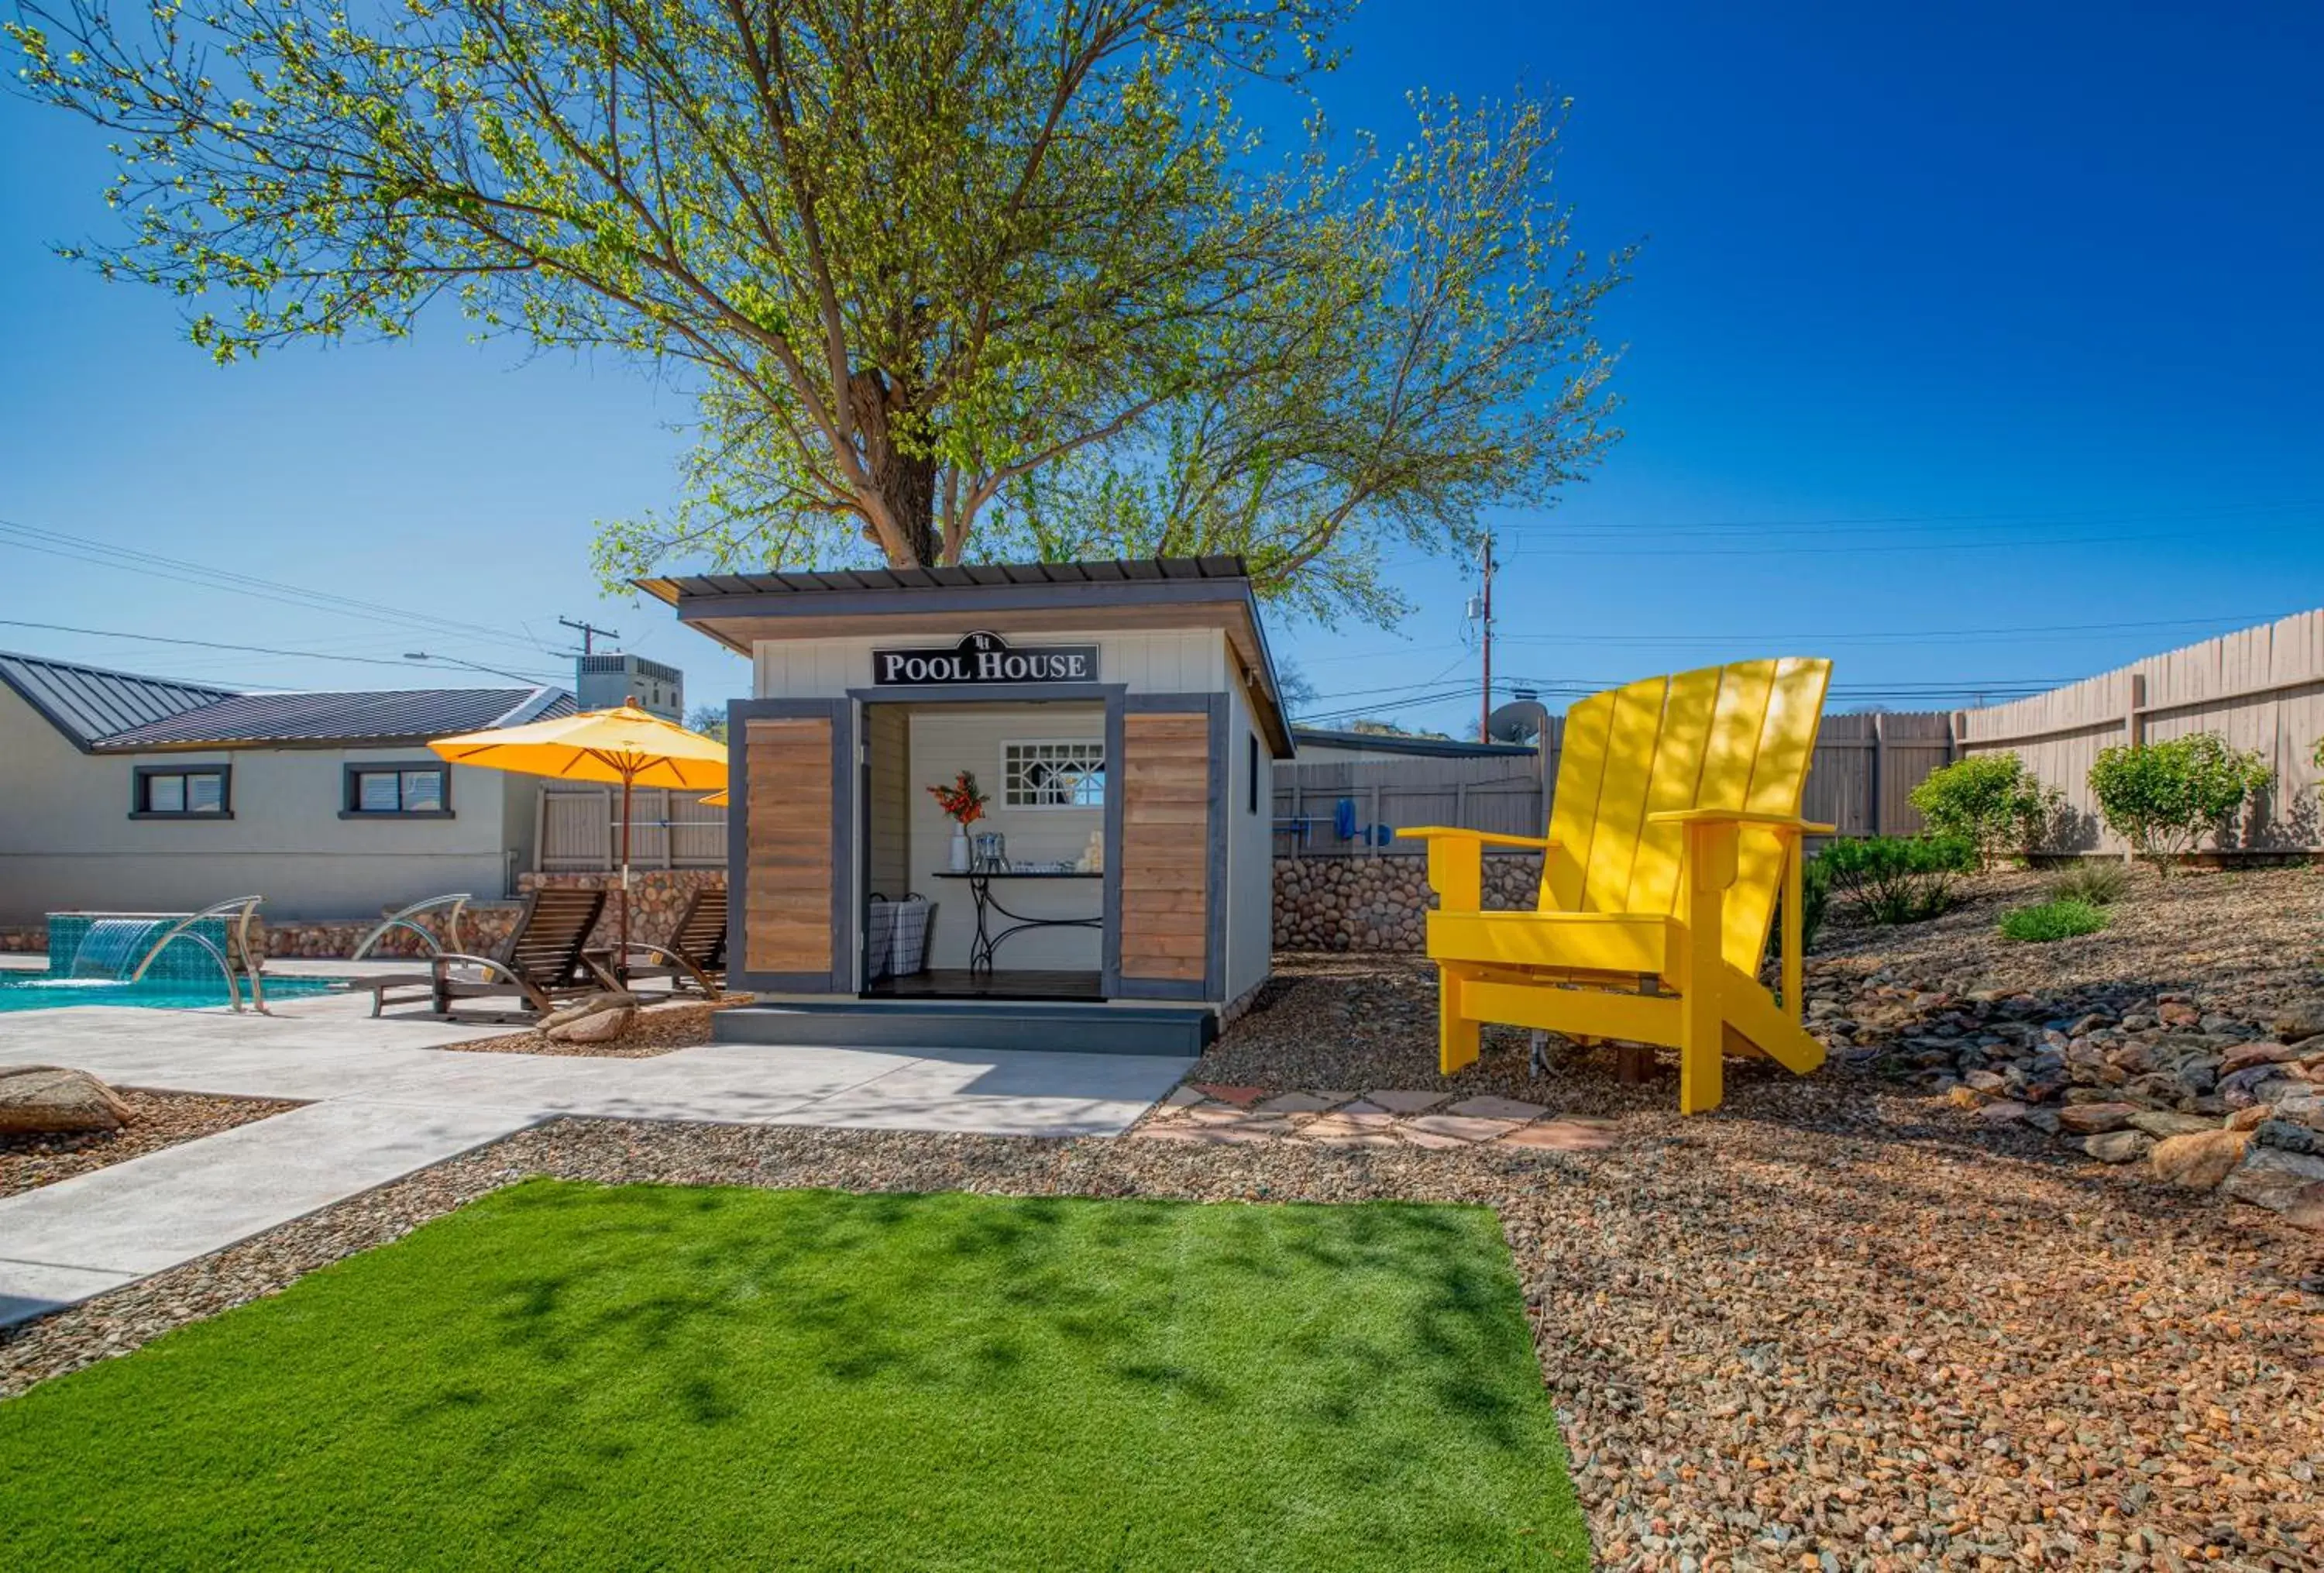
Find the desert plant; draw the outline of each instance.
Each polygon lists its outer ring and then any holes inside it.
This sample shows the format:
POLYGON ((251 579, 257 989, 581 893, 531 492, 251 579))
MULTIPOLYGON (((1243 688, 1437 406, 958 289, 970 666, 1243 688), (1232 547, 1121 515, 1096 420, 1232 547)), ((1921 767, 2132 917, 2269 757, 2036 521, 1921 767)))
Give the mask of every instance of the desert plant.
POLYGON ((1874 837, 1835 840, 1814 860, 1835 892, 1860 917, 1876 924, 1918 922, 1939 916, 1952 905, 1956 876, 1976 869, 1978 856, 1974 844, 1961 837, 1924 836, 1914 837, 1874 837))
POLYGON ((2139 855, 2167 869, 2170 860, 2192 850, 2206 835, 2227 835, 2251 797, 2268 784, 2273 775, 2255 753, 2234 749, 2214 733, 2198 733, 2161 742, 2112 746, 2100 751, 2089 774, 2089 785, 2106 824, 2139 855))
POLYGON ((1923 813, 1931 835, 1965 838, 1976 847, 1980 863, 1988 868, 2009 857, 2028 856, 2039 847, 2063 804, 2063 793, 2042 784, 2015 753, 1968 757, 1935 770, 1910 792, 1910 801, 1923 813))
POLYGON ((2127 869, 2118 862, 2087 860, 2077 863, 2051 880, 2047 891, 2051 902, 2070 902, 2101 907, 2112 905, 2126 894, 2129 880, 2127 869))
POLYGON ((2085 900, 2052 900, 2042 903, 2015 909, 2006 913, 1999 925, 2003 938, 2015 942, 2042 943, 2093 933, 2107 927, 2110 918, 2103 909, 2085 900))

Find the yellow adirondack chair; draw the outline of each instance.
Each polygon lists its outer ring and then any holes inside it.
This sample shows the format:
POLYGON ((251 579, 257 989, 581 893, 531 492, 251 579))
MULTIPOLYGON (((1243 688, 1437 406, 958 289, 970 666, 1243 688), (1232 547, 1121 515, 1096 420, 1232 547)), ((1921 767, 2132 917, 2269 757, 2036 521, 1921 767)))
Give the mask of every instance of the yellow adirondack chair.
POLYGON ((1428 826, 1397 832, 1428 843, 1429 880, 1440 904, 1427 918, 1427 953, 1440 967, 1440 1066, 1448 1075, 1474 1060, 1484 1022, 1677 1048, 1682 1112, 1708 1111, 1721 1101, 1724 1051, 1763 1053, 1803 1075, 1821 1064, 1824 1050, 1802 1029, 1800 903, 1803 836, 1832 830, 1798 817, 1831 664, 1823 659, 1789 658, 1742 662, 1642 680, 1586 699, 1569 709, 1547 837, 1536 838, 1428 826), (1482 851, 1489 845, 1541 848, 1545 856, 1536 911, 1481 911, 1482 851), (1757 978, 1779 889, 1782 894, 1781 1008, 1757 978))

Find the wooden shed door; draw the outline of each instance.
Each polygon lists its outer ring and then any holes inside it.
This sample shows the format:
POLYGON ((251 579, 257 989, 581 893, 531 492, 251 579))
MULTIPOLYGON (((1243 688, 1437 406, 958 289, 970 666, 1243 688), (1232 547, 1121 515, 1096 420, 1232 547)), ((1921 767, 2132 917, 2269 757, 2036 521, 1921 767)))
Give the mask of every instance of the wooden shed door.
POLYGON ((740 985, 756 989, 846 993, 853 990, 852 887, 848 828, 852 823, 852 730, 845 701, 746 700, 730 707, 730 911, 742 967, 740 985))
POLYGON ((1217 749, 1213 708, 1204 696, 1202 709, 1141 709, 1132 695, 1123 716, 1119 780, 1122 804, 1120 840, 1119 973, 1122 995, 1163 997, 1208 998, 1211 940, 1222 876, 1223 849, 1218 843, 1217 749))

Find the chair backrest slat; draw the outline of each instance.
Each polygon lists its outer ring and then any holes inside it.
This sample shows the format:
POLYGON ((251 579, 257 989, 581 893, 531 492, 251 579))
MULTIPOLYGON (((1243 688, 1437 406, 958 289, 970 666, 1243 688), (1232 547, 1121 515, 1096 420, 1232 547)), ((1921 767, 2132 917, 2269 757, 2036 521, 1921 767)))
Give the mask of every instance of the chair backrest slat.
POLYGON ((694 893, 673 939, 671 948, 705 971, 715 971, 724 967, 723 953, 727 924, 727 899, 724 887, 704 887, 694 893))
POLYGON ((604 910, 607 894, 602 890, 551 888, 531 893, 499 959, 536 986, 552 986, 566 982, 579 971, 579 958, 604 910))
MULTIPOLYGON (((1827 660, 1787 658, 1741 662, 1647 680, 1584 699, 1569 709, 1548 833, 1558 844, 1545 861, 1540 904, 1545 911, 1674 913, 1681 902, 1683 833, 1677 826, 1647 823, 1650 813, 1696 807, 1797 813, 1831 672, 1827 660)), ((1738 879, 1727 901, 1722 951, 1732 964, 1754 971, 1764 949, 1780 880, 1784 837, 1771 829, 1746 829, 1741 835, 1738 879)))

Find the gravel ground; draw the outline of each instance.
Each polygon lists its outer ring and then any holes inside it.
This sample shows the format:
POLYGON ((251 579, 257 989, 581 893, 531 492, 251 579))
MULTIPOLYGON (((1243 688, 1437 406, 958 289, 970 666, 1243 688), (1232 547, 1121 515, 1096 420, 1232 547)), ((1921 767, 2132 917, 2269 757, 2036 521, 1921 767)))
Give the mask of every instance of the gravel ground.
POLYGON ((1867 1094, 1837 1128, 1771 1112, 1625 1120, 1625 1143, 1603 1152, 1338 1151, 1285 1142, 1194 1148, 1163 1142, 1021 1140, 798 1129, 565 1121, 534 1130, 26 1328, 0 1347, 0 1392, 134 1347, 165 1328, 282 1288, 305 1271, 397 1235, 485 1191, 531 1173, 606 1180, 1339 1202, 1386 1196, 1494 1206, 1517 1255, 1549 1386, 1560 1408, 1601 1566, 1611 1568, 2174 1567, 2312 1568, 2324 1564, 2323 1298, 2299 1286, 2315 1249, 2263 1213, 2226 1220, 2219 1204, 2001 1149, 2006 1139, 1957 1130, 1924 1100, 1867 1094))
POLYGON ((1827 963, 1873 963, 1909 974, 1925 986, 1960 992, 1986 989, 2054 992, 2127 985, 2154 993, 2184 992, 2200 995, 2222 1010, 2261 1019, 2314 997, 2324 982, 2324 867, 2305 865, 2227 871, 2188 870, 2164 876, 2139 867, 2124 899, 2110 908, 2110 925, 2098 934, 2046 944, 2011 944, 1994 933, 2004 911, 2043 899, 2052 873, 2012 871, 1978 876, 1961 885, 1962 905, 1932 922, 1886 928, 1850 924, 1836 913, 1819 942, 1815 958, 1827 963))
POLYGON ((539 1032, 527 1030, 501 1036, 442 1046, 446 1052, 503 1052, 579 1057, 649 1058, 710 1041, 713 1013, 717 1010, 750 1003, 754 995, 727 995, 714 1002, 687 995, 641 1008, 630 1029, 616 1041, 602 1043, 558 1041, 539 1032))
MULTIPOLYGON (((280 1289, 309 1269, 400 1235, 481 1193, 531 1173, 614 1180, 1318 1201, 1396 1197, 1493 1206, 1514 1248, 1601 1567, 1616 1568, 2324 1568, 2324 1242, 2266 1213, 2088 1162, 2027 1129, 1987 1127, 1964 1109, 1838 1062, 1812 1078, 1734 1062, 1725 1108, 1692 1121, 1676 1115, 1668 1063, 1641 1086, 1617 1082, 1609 1052, 1559 1050, 1546 1076, 1528 1076, 1526 1035, 1490 1031, 1480 1062, 1450 1080, 1434 1073, 1434 984, 1425 962, 1403 958, 1288 957, 1256 1009, 1206 1054, 1189 1080, 1242 1090, 1413 1088, 1520 1098, 1609 1133, 1603 1148, 1325 1146, 1300 1140, 1046 1142, 908 1133, 566 1121, 541 1127, 28 1327, 0 1345, 0 1393, 133 1347, 166 1328, 280 1289)), ((2230 998, 2257 1013, 2310 988, 2319 936, 2307 870, 2186 877, 2134 899, 2099 948, 2001 948, 1990 925, 2041 883, 2024 874, 1979 881, 1965 911, 1934 924, 1858 935, 1836 927, 1819 968, 1928 977, 1932 986, 2063 990, 2124 980, 2230 998)))
POLYGON ((291 1102, 115 1088, 115 1094, 134 1111, 133 1122, 119 1131, 37 1134, 0 1134, 0 1196, 14 1194, 208 1135, 300 1106, 291 1102))

